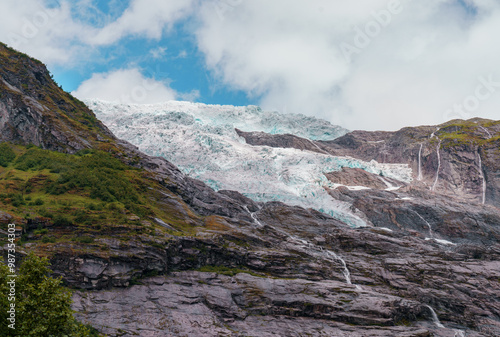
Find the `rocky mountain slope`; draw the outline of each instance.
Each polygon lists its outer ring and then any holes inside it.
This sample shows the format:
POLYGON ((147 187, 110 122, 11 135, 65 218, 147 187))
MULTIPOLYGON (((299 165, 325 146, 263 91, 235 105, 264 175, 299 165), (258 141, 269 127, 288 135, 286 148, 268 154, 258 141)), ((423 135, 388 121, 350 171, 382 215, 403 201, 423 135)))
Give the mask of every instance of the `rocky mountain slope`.
POLYGON ((438 126, 428 126, 405 128, 395 132, 377 132, 355 131, 331 141, 311 141, 297 137, 290 143, 290 135, 271 135, 253 132, 239 133, 248 143, 254 145, 265 145, 273 147, 290 147, 340 156, 349 156, 367 161, 374 160, 381 163, 405 163, 412 167, 414 180, 423 184, 433 191, 476 202, 500 206, 499 192, 500 186, 500 122, 475 118, 467 121, 461 120, 454 120, 438 126))
MULTIPOLYGON (((406 144, 384 161, 414 165, 416 146, 426 139, 421 155, 422 181, 414 183, 348 167, 324 174, 325 192, 330 198, 349 205, 351 211, 370 225, 354 229, 339 218, 312 209, 275 202, 255 201, 237 192, 221 189, 216 192, 201 181, 191 178, 164 159, 146 155, 129 143, 117 139, 81 103, 59 90, 44 67, 38 62, 0 45, 0 130, 4 141, 10 141, 2 151, 14 153, 0 170, 0 224, 15 221, 22 236, 18 242, 18 254, 31 250, 50 257, 55 274, 62 276, 67 285, 75 289, 74 302, 77 317, 111 336, 500 336, 500 277, 499 212, 496 204, 494 147, 496 136, 493 127, 486 126, 493 137, 455 152, 444 137, 444 131, 436 132, 438 139, 421 136, 410 146, 406 144), (481 155, 484 178, 488 185, 484 205, 477 187, 478 170, 469 169, 469 176, 450 165, 462 178, 463 191, 446 195, 450 178, 439 178, 433 191, 432 170, 437 169, 432 152, 440 141, 443 160, 479 164, 477 149, 481 155), (102 173, 117 189, 108 189, 85 173, 89 170, 102 173), (470 185, 474 171, 477 179, 470 185), (40 146, 45 152, 28 144, 40 146)), ((394 135, 368 136, 359 145, 345 145, 352 133, 333 141, 312 141, 323 151, 330 153, 357 151, 394 135)), ((449 171, 442 161, 442 172, 449 171)), ((363 161, 371 158, 357 155, 363 161)))

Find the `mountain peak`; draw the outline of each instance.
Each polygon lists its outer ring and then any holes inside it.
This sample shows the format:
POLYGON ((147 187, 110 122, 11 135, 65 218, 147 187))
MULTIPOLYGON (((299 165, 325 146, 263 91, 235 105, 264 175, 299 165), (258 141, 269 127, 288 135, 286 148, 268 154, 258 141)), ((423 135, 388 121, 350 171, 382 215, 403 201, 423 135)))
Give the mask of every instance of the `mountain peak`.
POLYGON ((9 141, 22 144, 33 144, 46 149, 72 153, 85 148, 98 147, 99 141, 115 139, 111 133, 83 103, 64 91, 55 83, 46 67, 43 63, 0 43, 0 141, 9 141))

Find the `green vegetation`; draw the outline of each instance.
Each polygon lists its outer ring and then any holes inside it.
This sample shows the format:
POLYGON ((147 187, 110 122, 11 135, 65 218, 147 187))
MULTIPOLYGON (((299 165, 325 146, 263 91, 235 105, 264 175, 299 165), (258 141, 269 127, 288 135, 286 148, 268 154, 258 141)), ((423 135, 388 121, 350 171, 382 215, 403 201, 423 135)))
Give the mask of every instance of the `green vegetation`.
POLYGON ((16 156, 14 152, 11 148, 7 143, 4 143, 0 144, 0 166, 5 167, 7 167, 9 163, 13 161, 14 160, 16 156))
MULTIPOLYGON (((126 242, 144 235, 148 236, 164 234, 177 235, 192 235, 196 233, 196 221, 202 221, 185 205, 185 214, 189 214, 189 219, 172 206, 158 202, 168 193, 149 172, 128 166, 109 153, 97 150, 84 150, 72 155, 46 150, 33 146, 25 146, 3 143, 1 147, 5 165, 0 167, 0 210, 14 216, 16 224, 25 229, 19 244, 36 241, 37 252, 49 255, 54 251, 51 246, 68 243, 72 250, 80 250, 87 246, 91 246, 102 251, 107 251, 107 243, 99 238, 111 238, 126 242), (161 219, 176 229, 170 230, 154 225, 154 218, 161 219), (26 224, 30 221, 42 222, 42 227, 26 230, 26 224)), ((0 245, 6 243, 6 236, 0 236, 0 245)), ((0 224, 0 229, 6 229, 6 225, 0 224)))
POLYGON ((58 179, 47 184, 45 191, 54 195, 60 195, 75 189, 82 189, 88 191, 90 198, 97 199, 107 202, 119 201, 125 203, 138 203, 138 195, 130 181, 123 175, 124 171, 128 168, 117 159, 106 153, 98 151, 86 150, 81 152, 74 156, 53 152, 36 148, 31 148, 16 160, 15 166, 18 170, 25 171, 31 170, 36 171, 47 170, 51 173, 59 173, 58 179))
MULTIPOLYGON (((498 124, 498 122, 478 119, 472 119, 470 120, 454 120, 444 124, 437 133, 440 139, 443 141, 442 146, 445 148, 449 148, 457 146, 465 146, 469 145, 476 146, 481 146, 487 143, 498 141, 498 137, 494 137, 489 139, 486 137, 485 132, 481 127, 485 128, 494 126, 498 124)), ((433 139, 430 143, 436 143, 437 139, 433 139)))
POLYGON ((240 273, 245 273, 258 277, 264 277, 266 276, 251 271, 249 270, 238 268, 234 268, 222 266, 204 266, 196 270, 203 272, 208 272, 215 273, 232 277, 240 273))
POLYGON ((0 263, 0 305, 1 309, 0 314, 0 335, 7 337, 13 336, 32 337, 86 337, 99 336, 96 330, 82 324, 75 320, 71 307, 71 293, 61 286, 61 279, 56 279, 48 276, 51 271, 48 267, 49 263, 47 259, 30 254, 21 264, 15 284, 15 302, 9 301, 10 286, 6 283, 11 280, 9 270, 5 264, 0 263), (15 330, 9 328, 6 323, 9 314, 5 308, 10 308, 11 303, 15 303, 15 330))

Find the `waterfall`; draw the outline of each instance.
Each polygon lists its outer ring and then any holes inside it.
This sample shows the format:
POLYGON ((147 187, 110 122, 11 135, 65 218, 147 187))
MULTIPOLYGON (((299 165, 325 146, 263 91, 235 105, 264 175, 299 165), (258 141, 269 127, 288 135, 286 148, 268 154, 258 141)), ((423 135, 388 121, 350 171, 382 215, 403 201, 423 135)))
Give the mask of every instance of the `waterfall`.
POLYGON ((335 259, 341 262, 341 263, 343 267, 343 274, 346 280, 347 285, 348 284, 352 284, 350 272, 347 267, 345 260, 333 252, 329 250, 326 250, 326 253, 331 256, 335 259))
POLYGON ((250 215, 253 220, 253 222, 259 226, 260 227, 264 227, 264 225, 256 218, 255 213, 256 212, 251 212, 246 205, 242 207, 250 214, 250 215))
MULTIPOLYGON (((293 236, 287 236, 292 242, 299 243, 299 246, 306 248, 308 253, 312 253, 312 251, 316 252, 318 256, 325 257, 330 261, 334 260, 340 262, 343 268, 342 273, 344 277, 347 284, 352 285, 352 282, 350 272, 344 259, 332 251, 323 248, 313 244, 303 239, 298 238, 293 236)), ((360 286, 356 286, 357 289, 360 289, 360 286)))
POLYGON ((482 161, 480 153, 478 147, 478 154, 479 170, 480 176, 482 180, 482 204, 485 204, 486 198, 486 187, 487 189, 486 181, 483 170, 482 169, 482 161))
MULTIPOLYGON (((343 267, 343 274, 347 284, 351 284, 352 285, 351 277, 349 269, 347 267, 346 263, 344 259, 333 252, 329 250, 326 250, 326 253, 331 256, 335 259, 341 262, 341 263, 343 267)), ((355 285, 356 289, 361 290, 362 290, 361 286, 357 285, 355 285)), ((322 247, 319 248, 322 249, 322 247)))
MULTIPOLYGON (((289 241, 302 248, 309 254, 319 256, 333 262, 333 260, 337 261, 341 264, 343 269, 342 273, 344 277, 347 284, 352 285, 351 275, 346 263, 343 258, 332 251, 325 249, 322 247, 315 245, 308 241, 291 235, 284 231, 283 230, 272 227, 275 231, 286 236, 289 241)), ((256 224, 260 227, 265 227, 256 217, 254 212, 250 212, 247 206, 242 207, 248 212, 256 224)), ((354 286, 359 290, 361 290, 361 287, 357 285, 354 286)))
POLYGON ((418 157, 418 176, 417 180, 420 181, 423 179, 421 168, 421 154, 423 146, 423 142, 420 146, 418 157))
POLYGON ((441 167, 441 158, 440 153, 441 141, 440 139, 437 148, 438 166, 434 183, 432 187, 431 186, 431 191, 434 191, 436 186, 438 182, 440 169, 441 167))
POLYGON ((465 332, 461 330, 455 330, 455 334, 454 337, 466 337, 465 332))
POLYGON ((262 223, 256 218, 255 213, 250 213, 251 216, 255 223, 261 227, 264 227, 264 225, 262 225, 262 223))
POLYGON ((425 222, 429 229, 429 234, 431 239, 433 239, 433 233, 432 228, 428 221, 425 220, 418 212, 414 211, 413 211, 417 216, 425 222))
POLYGON ((445 326, 441 324, 437 315, 433 308, 428 305, 424 305, 430 310, 433 322, 438 328, 445 328, 445 326))
POLYGON ((435 132, 434 132, 430 135, 430 139, 433 139, 431 138, 435 137, 435 133, 439 131, 440 129, 441 128, 437 127, 435 132))
POLYGON ((488 134, 488 139, 491 139, 492 137, 491 133, 485 128, 484 127, 479 125, 480 128, 488 134))

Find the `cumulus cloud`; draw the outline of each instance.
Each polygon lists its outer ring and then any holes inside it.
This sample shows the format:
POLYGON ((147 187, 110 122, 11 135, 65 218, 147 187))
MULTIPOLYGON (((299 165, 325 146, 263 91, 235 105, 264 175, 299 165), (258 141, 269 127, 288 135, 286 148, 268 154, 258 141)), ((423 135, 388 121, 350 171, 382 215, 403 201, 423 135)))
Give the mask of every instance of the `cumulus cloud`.
POLYGON ((475 91, 481 80, 491 75, 500 83, 500 61, 497 57, 500 47, 495 41, 500 27, 500 6, 497 1, 487 0, 451 1, 447 0, 398 1, 394 0, 362 0, 354 2, 335 0, 288 1, 284 0, 222 1, 203 5, 199 15, 202 24, 196 33, 199 46, 206 56, 206 64, 223 82, 261 98, 262 107, 319 116, 352 129, 396 129, 407 125, 434 124, 453 118, 468 118, 478 115, 489 118, 498 118, 495 108, 500 105, 500 88, 496 86, 487 99, 473 99, 475 91))
MULTIPOLYGON (((71 66, 99 57, 99 48, 106 46, 120 46, 120 41, 126 37, 159 39, 180 20, 190 18, 185 33, 191 31, 205 60, 206 67, 218 81, 217 86, 225 85, 245 92, 265 108, 317 116, 352 129, 396 129, 407 125, 436 124, 454 118, 470 118, 476 116, 498 119, 497 110, 500 103, 500 47, 495 36, 500 29, 500 3, 496 0, 360 0, 354 1, 332 0, 291 1, 283 0, 132 0, 115 13, 100 13, 93 0, 77 0, 73 2, 58 0, 1 0, 0 5, 0 40, 51 65, 71 66)), ((160 82, 143 100, 139 88, 149 81, 136 68, 103 74, 96 74, 75 92, 79 95, 106 95, 108 99, 123 101, 125 97, 137 102, 132 93, 146 102, 176 98, 195 99, 199 97, 199 91, 179 95, 165 82, 160 82), (101 89, 93 91, 92 84, 101 89)), ((164 45, 144 52, 161 58, 164 45)))
POLYGON ((134 103, 141 104, 158 103, 177 99, 179 96, 176 91, 169 87, 167 83, 144 77, 138 69, 134 68, 132 69, 119 70, 107 73, 94 74, 91 78, 83 82, 77 90, 71 93, 75 96, 81 99, 99 99, 111 102, 122 103, 134 103))
POLYGON ((131 0, 130 4, 122 13, 112 20, 109 13, 103 13, 95 5, 95 1, 89 0, 78 0, 71 2, 60 0, 1 0, 0 5, 0 40, 14 48, 42 60, 51 65, 57 65, 70 66, 87 59, 98 56, 97 47, 113 45, 129 36, 157 39, 175 23, 189 15, 193 9, 193 0, 131 0))
POLYGON ((91 28, 73 20, 70 5, 66 2, 53 1, 53 6, 49 6, 47 1, 39 0, 26 0, 22 1, 12 0, 1 0, 0 5, 0 40, 19 50, 29 54, 48 63, 57 64, 71 64, 77 56, 85 58, 91 52, 79 41, 91 28))
POLYGON ((132 0, 131 4, 117 20, 112 22, 101 29, 95 35, 88 37, 88 43, 94 45, 107 45, 116 42, 125 36, 134 35, 144 36, 151 39, 160 39, 165 29, 171 28, 174 23, 180 19, 185 17, 193 10, 193 0, 132 0))

